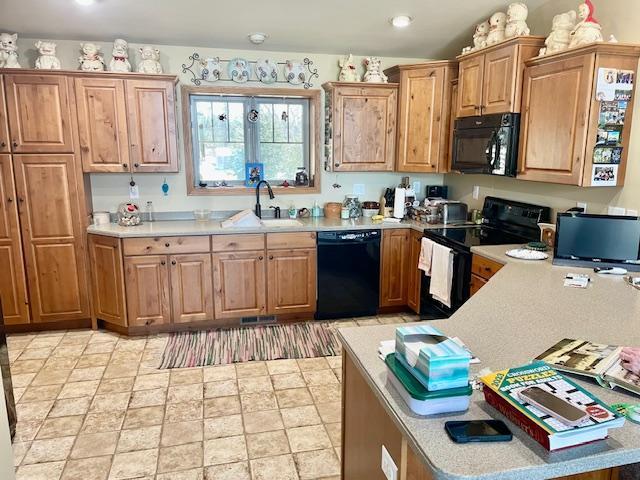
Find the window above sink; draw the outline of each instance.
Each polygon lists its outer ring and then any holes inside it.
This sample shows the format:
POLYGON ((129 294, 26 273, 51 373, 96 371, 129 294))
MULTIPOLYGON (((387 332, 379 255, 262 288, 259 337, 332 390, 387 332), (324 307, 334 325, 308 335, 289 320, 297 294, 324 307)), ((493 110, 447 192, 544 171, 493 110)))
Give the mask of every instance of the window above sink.
POLYGON ((187 190, 189 195, 244 195, 252 193, 253 187, 245 185, 245 173, 248 164, 261 163, 264 169, 262 178, 270 182, 276 194, 291 193, 313 193, 319 191, 319 167, 320 91, 283 88, 217 87, 219 88, 182 86, 183 124, 185 137, 187 190), (295 186, 295 178, 299 167, 305 167, 309 180, 308 186, 295 186), (286 181, 290 186, 281 186, 286 181))

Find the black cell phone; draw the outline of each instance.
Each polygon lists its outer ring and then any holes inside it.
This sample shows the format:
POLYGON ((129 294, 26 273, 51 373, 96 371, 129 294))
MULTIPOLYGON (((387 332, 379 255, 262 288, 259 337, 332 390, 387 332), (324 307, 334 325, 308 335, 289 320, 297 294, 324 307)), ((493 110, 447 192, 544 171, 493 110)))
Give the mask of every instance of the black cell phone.
POLYGON ((490 419, 490 420, 458 421, 447 421, 445 424, 445 429, 450 438, 457 443, 482 442, 489 442, 508 441, 512 440, 512 433, 503 421, 490 419))

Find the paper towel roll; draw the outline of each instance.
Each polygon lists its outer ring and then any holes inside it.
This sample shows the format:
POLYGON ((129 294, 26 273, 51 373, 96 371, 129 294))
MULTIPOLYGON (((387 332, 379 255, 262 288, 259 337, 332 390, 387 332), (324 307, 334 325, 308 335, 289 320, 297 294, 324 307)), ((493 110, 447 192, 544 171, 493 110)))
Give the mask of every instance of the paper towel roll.
POLYGON ((394 205, 393 216, 396 218, 401 219, 404 217, 405 205, 405 189, 399 187, 395 189, 394 205))

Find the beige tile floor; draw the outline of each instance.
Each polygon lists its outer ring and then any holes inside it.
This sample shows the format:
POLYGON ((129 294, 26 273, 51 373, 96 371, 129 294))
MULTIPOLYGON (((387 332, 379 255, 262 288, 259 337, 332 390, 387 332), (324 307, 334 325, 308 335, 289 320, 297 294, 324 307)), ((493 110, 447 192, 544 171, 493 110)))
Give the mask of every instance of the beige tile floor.
MULTIPOLYGON (((156 369, 167 339, 166 335, 129 338, 105 331, 75 330, 10 336, 8 341, 18 418, 14 452, 17 480, 285 480, 338 479, 341 433, 341 357, 239 363, 232 365, 166 370, 156 369)), ((395 315, 336 322, 335 327, 411 321, 417 317, 395 315)))

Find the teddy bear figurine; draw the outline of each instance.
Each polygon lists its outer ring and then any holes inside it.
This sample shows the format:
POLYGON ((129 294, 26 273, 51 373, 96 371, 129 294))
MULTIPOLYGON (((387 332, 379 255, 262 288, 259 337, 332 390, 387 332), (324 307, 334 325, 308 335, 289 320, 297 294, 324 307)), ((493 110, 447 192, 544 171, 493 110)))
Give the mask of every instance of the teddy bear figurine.
POLYGON ((103 57, 100 52, 100 47, 93 43, 87 43, 80 43, 82 55, 78 59, 80 66, 80 70, 85 71, 104 71, 105 66, 103 57))
POLYGON ((61 65, 60 61, 56 56, 56 43, 49 41, 43 41, 39 40, 34 45, 38 51, 39 55, 35 62, 35 69, 52 70, 57 70, 61 69, 61 65))
POLYGON ((505 34, 506 38, 509 38, 521 36, 525 36, 530 34, 530 30, 526 22, 528 15, 528 8, 526 4, 520 2, 516 2, 509 5, 507 12, 507 24, 505 30, 505 34))
POLYGON ((571 10, 554 16, 552 23, 552 30, 549 35, 545 40, 545 46, 540 51, 541 56, 558 52, 568 49, 571 38, 571 33, 575 26, 577 15, 576 11, 571 10))
POLYGON ((477 25, 473 37, 473 42, 474 46, 471 50, 478 50, 487 46, 487 37, 490 30, 490 25, 488 20, 477 25))
POLYGON ((490 28, 487 38, 486 42, 487 46, 495 44, 500 42, 505 39, 505 32, 507 20, 507 15, 503 12, 496 12, 491 16, 489 20, 490 28))
POLYGON ((139 73, 152 74, 162 74, 163 70, 161 65, 159 61, 160 56, 160 52, 158 49, 148 45, 139 48, 139 52, 141 57, 141 60, 138 66, 137 70, 139 73))
POLYGON ((381 70, 381 60, 377 57, 367 57, 362 61, 366 69, 363 79, 364 82, 373 83, 387 83, 388 79, 386 75, 381 70))
POLYGON ((572 48, 584 45, 603 41, 602 29, 600 25, 593 15, 594 11, 594 7, 590 0, 585 0, 585 2, 580 5, 578 11, 578 15, 581 21, 577 23, 571 33, 571 39, 569 44, 569 48, 572 48))
POLYGON ((112 54, 112 58, 109 64, 109 70, 116 72, 131 72, 131 65, 128 59, 128 44, 126 40, 122 39, 115 39, 113 45, 112 54))
POLYGON ((22 68, 18 61, 17 44, 17 34, 0 33, 0 68, 22 68))
POLYGON ((352 54, 347 55, 339 60, 340 71, 338 80, 344 82, 359 82, 360 78, 357 72, 354 60, 352 54))

